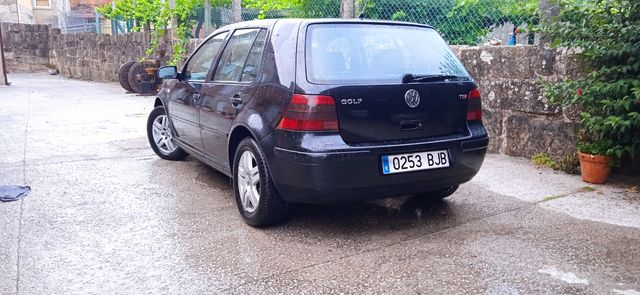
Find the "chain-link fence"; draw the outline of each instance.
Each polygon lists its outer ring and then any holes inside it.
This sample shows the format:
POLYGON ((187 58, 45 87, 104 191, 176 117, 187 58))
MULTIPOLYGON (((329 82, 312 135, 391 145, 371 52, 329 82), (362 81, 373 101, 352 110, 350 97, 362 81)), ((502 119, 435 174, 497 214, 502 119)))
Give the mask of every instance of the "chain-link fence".
MULTIPOLYGON (((351 11, 350 17, 363 17, 369 19, 389 20, 411 22, 432 25, 451 45, 475 45, 488 42, 503 44, 524 43, 535 43, 530 28, 538 22, 538 0, 268 0, 242 0, 242 9, 240 13, 242 20, 285 18, 328 18, 347 17, 345 11, 351 11), (346 3, 350 3, 350 9, 340 9, 346 3)), ((230 5, 220 3, 228 3, 232 0, 195 0, 194 12, 181 21, 183 25, 186 21, 191 27, 189 37, 202 38, 212 30, 233 22, 233 13, 230 5), (211 8, 206 21, 203 4, 207 1, 211 8)), ((134 20, 112 22, 112 32, 117 33, 131 31, 124 26, 134 20)))
MULTIPOLYGON (((366 1, 362 0, 355 3, 355 17, 364 12, 364 17, 372 19, 406 21, 430 25, 437 29, 450 44, 474 45, 486 42, 491 39, 498 39, 503 45, 512 42, 511 36, 518 35, 517 43, 533 43, 533 34, 528 33, 530 26, 537 23, 538 0, 370 0, 366 1)), ((306 0, 282 9, 265 9, 257 5, 246 5, 243 1, 242 20, 249 20, 259 18, 280 18, 291 17, 314 18, 333 18, 340 17, 341 0, 306 0)), ((232 22, 231 9, 226 7, 212 7, 211 19, 213 27, 219 27, 232 22)), ((202 22, 204 13, 198 13, 202 22)))
MULTIPOLYGON (((530 13, 521 6, 529 4, 533 1, 485 0, 416 0, 411 1, 395 0, 375 0, 367 4, 365 15, 369 18, 375 19, 394 20, 421 23, 430 25, 436 28, 450 44, 458 44, 473 45, 483 42, 492 37, 498 37, 497 32, 512 30, 517 26, 522 30, 529 24, 534 24, 536 9, 532 9, 530 13)), ((499 37, 504 43, 508 37, 508 32, 499 37)), ((532 3, 537 5, 537 0, 532 3)))

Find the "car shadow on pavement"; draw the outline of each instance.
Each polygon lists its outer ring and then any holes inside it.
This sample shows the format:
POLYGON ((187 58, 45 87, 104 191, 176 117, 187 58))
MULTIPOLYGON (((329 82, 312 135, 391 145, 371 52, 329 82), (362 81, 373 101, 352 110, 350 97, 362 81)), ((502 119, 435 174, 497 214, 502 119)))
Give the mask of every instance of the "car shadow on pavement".
POLYGON ((288 221, 280 227, 291 229, 298 228, 310 229, 314 231, 323 231, 340 232, 344 234, 363 234, 381 231, 406 229, 439 224, 446 221, 450 217, 455 216, 453 209, 446 200, 428 200, 410 196, 403 196, 364 202, 314 205, 306 204, 291 204, 288 221))
MULTIPOLYGON (((412 229, 427 227, 434 229, 445 227, 458 222, 460 218, 456 212, 456 206, 452 205, 450 200, 455 195, 444 200, 433 200, 426 198, 421 198, 411 195, 357 202, 326 204, 290 204, 288 219, 278 226, 262 229, 272 231, 293 231, 331 232, 343 234, 354 235, 393 230, 412 229)), ((221 173, 203 164, 200 168, 203 170, 194 178, 197 182, 227 191, 229 200, 234 202, 233 187, 229 178, 221 173)))

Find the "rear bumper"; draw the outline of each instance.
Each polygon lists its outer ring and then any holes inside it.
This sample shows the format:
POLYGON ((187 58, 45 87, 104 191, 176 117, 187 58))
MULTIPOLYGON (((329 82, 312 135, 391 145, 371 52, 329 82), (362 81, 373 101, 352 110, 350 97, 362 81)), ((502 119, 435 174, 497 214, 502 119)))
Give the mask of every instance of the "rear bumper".
POLYGON ((358 148, 347 151, 317 152, 302 152, 276 147, 270 164, 276 187, 284 199, 290 202, 311 203, 343 202, 420 193, 467 182, 478 172, 484 159, 488 143, 488 138, 485 133, 483 137, 475 138, 471 137, 460 139, 436 142, 429 142, 400 145, 381 146, 368 148, 358 148), (438 150, 448 150, 450 158, 451 167, 386 175, 382 174, 382 155, 438 150))

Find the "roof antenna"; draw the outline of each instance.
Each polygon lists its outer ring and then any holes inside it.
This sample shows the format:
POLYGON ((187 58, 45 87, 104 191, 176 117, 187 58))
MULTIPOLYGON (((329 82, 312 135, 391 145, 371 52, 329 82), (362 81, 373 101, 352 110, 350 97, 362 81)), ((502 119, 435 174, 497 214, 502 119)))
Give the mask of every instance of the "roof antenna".
POLYGON ((364 0, 364 4, 361 12, 358 18, 362 20, 363 19, 365 18, 365 14, 367 6, 368 0, 364 0))

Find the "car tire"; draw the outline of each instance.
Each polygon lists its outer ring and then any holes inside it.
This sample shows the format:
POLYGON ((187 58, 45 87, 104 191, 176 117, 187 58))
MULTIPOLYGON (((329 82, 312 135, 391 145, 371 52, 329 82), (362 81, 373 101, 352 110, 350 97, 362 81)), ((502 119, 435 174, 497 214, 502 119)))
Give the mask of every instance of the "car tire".
POLYGON ((127 62, 121 66, 118 72, 118 79, 121 86, 124 89, 128 92, 134 92, 129 83, 128 76, 130 69, 136 62, 127 62))
POLYGON ((288 205, 277 192, 274 185, 263 153, 256 141, 251 138, 246 138, 239 143, 235 153, 233 165, 233 183, 236 202, 238 209, 246 223, 255 227, 264 227, 279 224, 287 217, 288 205))
POLYGON ((440 200, 450 196, 454 193, 456 192, 459 187, 459 185, 456 185, 452 186, 436 190, 418 194, 416 194, 417 197, 421 199, 436 200, 440 200))
POLYGON ((147 75, 144 69, 148 67, 152 67, 155 65, 147 60, 143 62, 136 62, 133 64, 131 66, 128 73, 128 80, 130 88, 136 93, 141 94, 145 93, 143 90, 143 82, 141 78, 143 75, 147 75))
POLYGON ((148 117, 147 126, 147 134, 150 145, 155 153, 162 159, 176 161, 181 160, 188 156, 187 152, 182 149, 176 142, 173 136, 174 132, 164 107, 162 106, 158 106, 153 109, 148 117))

